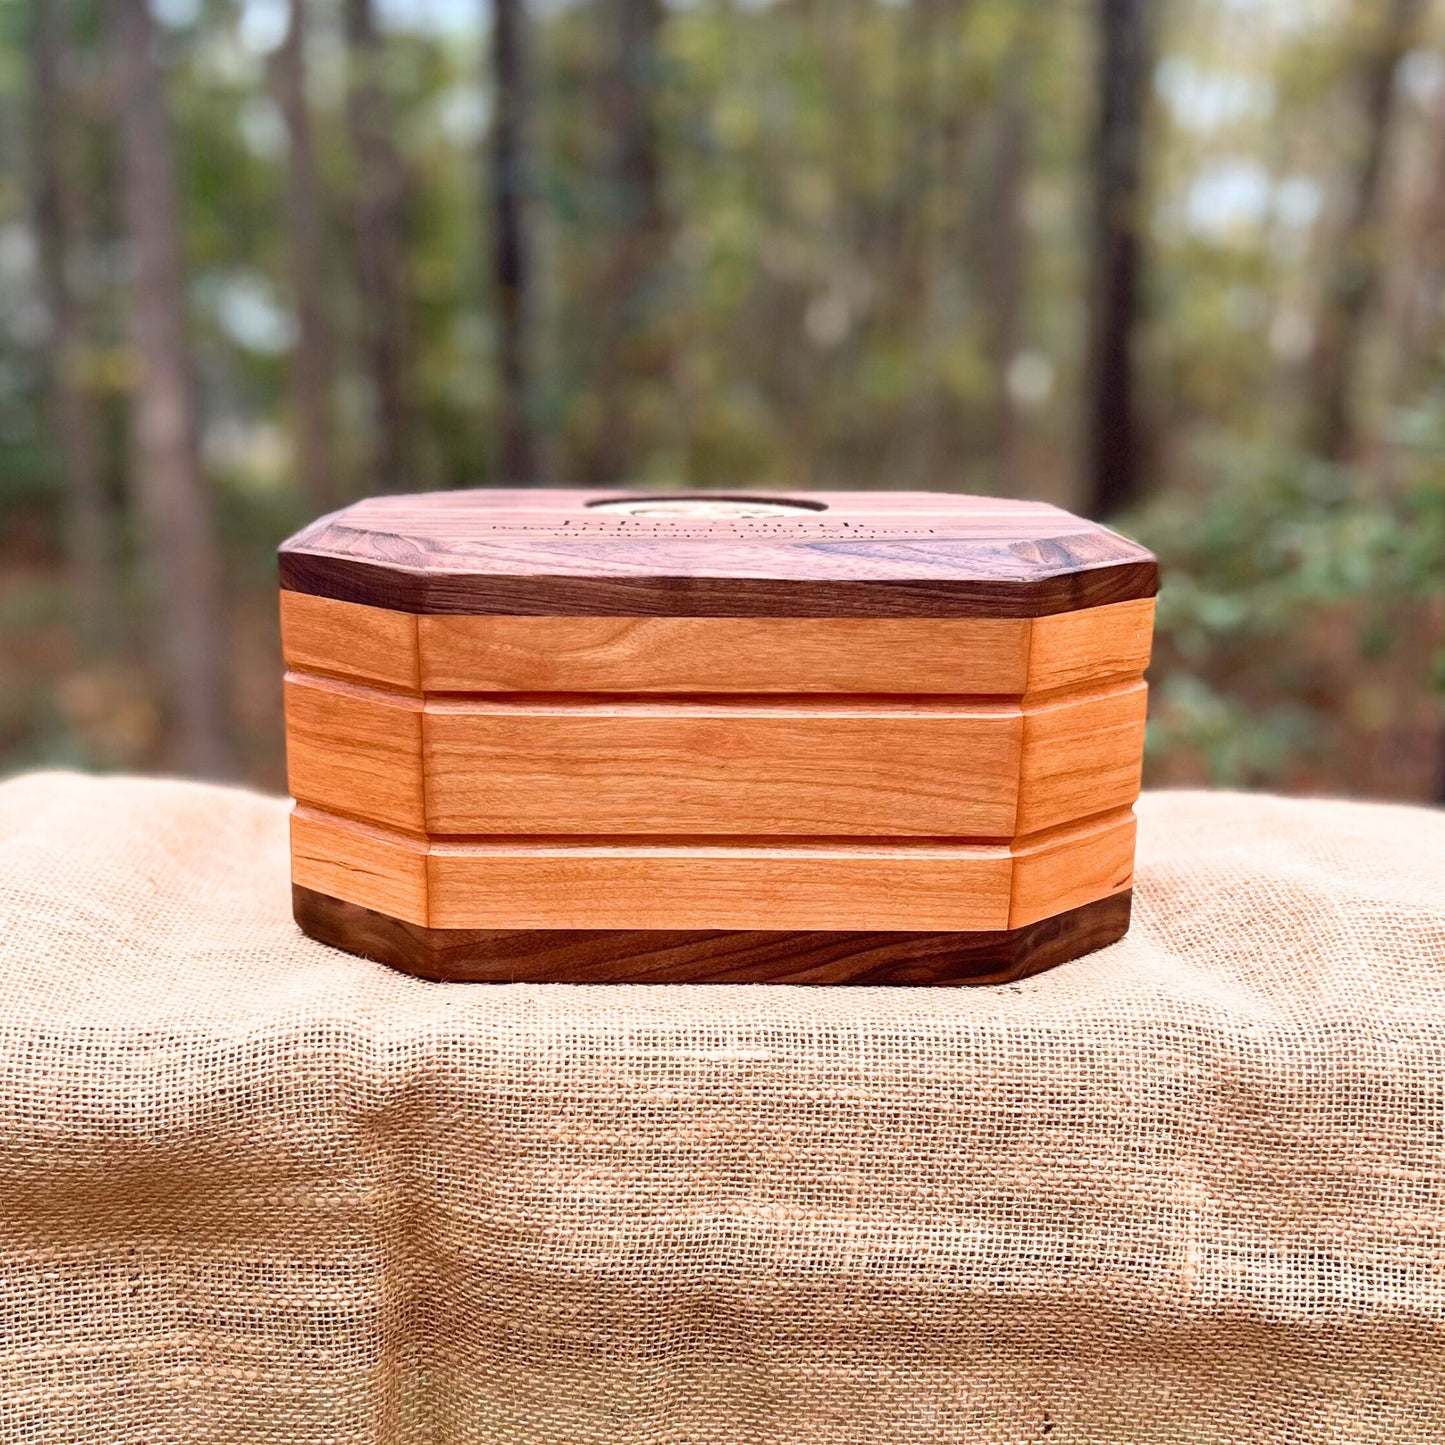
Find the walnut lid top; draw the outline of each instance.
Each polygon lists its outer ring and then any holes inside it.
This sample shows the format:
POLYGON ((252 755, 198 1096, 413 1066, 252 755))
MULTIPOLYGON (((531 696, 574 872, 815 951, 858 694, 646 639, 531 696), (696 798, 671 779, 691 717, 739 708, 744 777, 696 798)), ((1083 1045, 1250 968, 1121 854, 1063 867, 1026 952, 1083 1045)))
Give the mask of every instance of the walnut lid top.
POLYGON ((280 548, 281 586, 290 590, 419 614, 797 617, 1019 617, 1040 616, 1154 595, 1158 570, 1152 554, 1102 526, 1043 503, 939 493, 641 493, 540 489, 456 491, 371 498, 319 519, 280 548))

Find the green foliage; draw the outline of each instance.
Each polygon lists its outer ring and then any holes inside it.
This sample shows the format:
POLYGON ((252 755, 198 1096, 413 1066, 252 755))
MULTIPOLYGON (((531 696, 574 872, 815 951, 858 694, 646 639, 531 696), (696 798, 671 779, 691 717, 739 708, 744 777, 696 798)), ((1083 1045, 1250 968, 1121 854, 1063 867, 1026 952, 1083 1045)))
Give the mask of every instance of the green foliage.
MULTIPOLYGON (((1198 776, 1220 784, 1307 784, 1342 745, 1352 690, 1360 684, 1360 666, 1392 656, 1400 631, 1437 615, 1445 587, 1445 410, 1434 397, 1412 416, 1399 450, 1400 488, 1388 495, 1348 468, 1332 467, 1289 448, 1217 443, 1204 449, 1198 486, 1168 495, 1129 521, 1129 529, 1158 553, 1165 582, 1159 599, 1155 702, 1148 746, 1153 759, 1196 758, 1198 776)), ((1437 643, 1432 670, 1438 686, 1445 686, 1445 648, 1437 643)))

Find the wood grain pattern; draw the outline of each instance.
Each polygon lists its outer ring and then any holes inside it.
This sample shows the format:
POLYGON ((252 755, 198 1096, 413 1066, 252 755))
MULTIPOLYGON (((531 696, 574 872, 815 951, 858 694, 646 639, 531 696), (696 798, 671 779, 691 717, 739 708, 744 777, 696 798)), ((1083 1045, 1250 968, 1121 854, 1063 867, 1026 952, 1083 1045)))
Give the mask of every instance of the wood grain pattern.
POLYGON ((512 493, 481 491, 374 498, 320 520, 283 544, 279 561, 283 589, 416 614, 745 617, 1036 617, 1152 596, 1157 589, 1157 565, 1148 552, 1110 531, 1045 504, 940 494, 795 494, 815 508, 790 517, 734 520, 620 516, 593 509, 618 494, 588 492, 512 493))
POLYGON ((428 860, 428 920, 434 927, 748 929, 765 923, 782 931, 892 928, 969 930, 1007 927, 1012 866, 1007 846, 943 844, 921 850, 890 840, 814 845, 796 841, 771 849, 751 842, 656 844, 624 839, 591 845, 479 843, 433 845, 428 860))
POLYGON ((298 674, 288 674, 284 686, 289 791, 296 800, 315 802, 344 815, 421 834, 426 830, 422 751, 422 698, 395 694, 298 674))
POLYGON ((1019 928, 1055 914, 1132 888, 1136 827, 1133 811, 1128 808, 1090 820, 1082 826, 1076 823, 1020 840, 1012 845, 1013 866, 1008 927, 1019 928))
POLYGON ((319 941, 431 980, 488 983, 708 983, 895 986, 994 984, 1019 980, 1111 944, 1128 932, 1131 896, 1127 890, 1016 929, 978 932, 847 932, 608 930, 497 931, 422 927, 298 886, 293 889, 293 912, 302 930, 319 941))
POLYGON ((286 682, 289 781, 293 797, 333 812, 422 834, 833 835, 1006 839, 1131 804, 1138 793, 1147 688, 1140 680, 1036 704, 912 699, 732 698, 646 700, 573 695, 426 699, 291 673, 286 682))
POLYGON ((432 927, 512 929, 738 929, 927 931, 1000 930, 1042 917, 1050 889, 1070 906, 1129 887, 1126 861, 1134 834, 1132 813, 1114 814, 1016 843, 970 844, 953 840, 799 839, 502 838, 417 841, 298 805, 292 829, 300 860, 293 881, 341 899, 432 927), (424 848, 424 886, 418 893, 417 847, 424 848))
POLYGON ((315 813, 300 805, 291 813, 290 828, 293 883, 336 898, 366 903, 370 907, 411 923, 425 925, 428 921, 427 841, 330 815, 315 813))
POLYGON ((806 693, 1013 696, 1080 687, 1110 677, 1141 676, 1149 661, 1155 600, 1150 598, 1034 619, 875 619, 418 616, 292 592, 281 593, 282 647, 288 667, 385 686, 427 692, 806 693))
POLYGON ((428 616, 420 618, 422 685, 428 691, 488 692, 785 693, 1019 695, 1027 689, 1030 619, 935 619, 428 616))
POLYGON ((1019 693, 1029 695, 1066 689, 1083 689, 1107 679, 1141 678, 1150 662, 1156 601, 1152 597, 1031 619, 1026 677, 1019 693))
POLYGON ((280 592, 280 618, 283 658, 290 669, 332 675, 365 683, 414 691, 424 688, 417 616, 290 591, 280 592))
POLYGON ((1013 832, 1023 719, 1014 705, 748 698, 662 701, 567 699, 428 701, 423 725, 428 828, 433 834, 833 834, 1004 837, 1013 832))
POLYGON ((1015 832, 1022 836, 1108 810, 1131 805, 1139 794, 1147 703, 1147 685, 1140 679, 1092 693, 1022 704, 1023 740, 1015 832))
POLYGON ((791 516, 748 504, 744 517, 637 515, 593 506, 618 494, 522 491, 374 498, 315 523, 281 549, 283 636, 297 918, 318 937, 432 977, 942 982, 1016 977, 1113 940, 1127 925, 1156 571, 1150 554, 1104 529, 1039 503, 921 494, 803 494, 791 516))

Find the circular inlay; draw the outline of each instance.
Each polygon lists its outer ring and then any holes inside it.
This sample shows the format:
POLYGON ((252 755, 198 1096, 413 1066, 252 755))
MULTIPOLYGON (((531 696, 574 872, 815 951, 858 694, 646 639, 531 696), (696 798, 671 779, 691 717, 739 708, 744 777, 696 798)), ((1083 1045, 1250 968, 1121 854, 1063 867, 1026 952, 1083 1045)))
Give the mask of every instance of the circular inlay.
POLYGON ((601 500, 588 503, 589 509, 636 516, 659 517, 740 519, 795 515, 799 512, 813 512, 827 510, 824 503, 783 498, 711 495, 658 495, 649 497, 629 497, 601 500))

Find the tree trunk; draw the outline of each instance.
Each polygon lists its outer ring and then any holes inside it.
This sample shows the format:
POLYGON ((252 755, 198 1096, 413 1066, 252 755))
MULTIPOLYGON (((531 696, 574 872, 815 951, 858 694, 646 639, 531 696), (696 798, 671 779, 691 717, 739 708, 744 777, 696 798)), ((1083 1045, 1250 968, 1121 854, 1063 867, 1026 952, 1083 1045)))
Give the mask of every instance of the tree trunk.
POLYGON ((374 491, 400 491, 415 484, 408 474, 411 422, 406 370, 408 351, 404 244, 405 180, 401 160, 393 144, 390 108, 382 77, 383 51, 370 0, 345 0, 344 16, 350 68, 347 113, 355 167, 354 240, 363 349, 373 397, 375 434, 369 472, 374 491))
POLYGON ((599 299, 604 308, 600 368, 601 426, 590 450, 589 481, 610 486, 637 463, 639 393, 665 376, 667 359, 658 311, 661 264, 668 248, 667 216, 663 200, 655 100, 660 64, 659 41, 664 14, 662 0, 601 0, 600 13, 605 27, 600 121, 610 144, 607 170, 612 242, 599 299))
POLYGON ((1097 117, 1093 161, 1093 248, 1090 329, 1086 377, 1086 509, 1092 517, 1107 517, 1139 500, 1144 490, 1140 462, 1141 444, 1134 355, 1141 300, 1144 125, 1150 72, 1152 0, 1098 0, 1097 117))
POLYGON ((504 485, 532 486, 538 481, 530 392, 529 339, 531 262, 528 222, 527 120, 529 109, 525 0, 493 0, 491 47, 492 78, 496 97, 491 167, 494 282, 498 321, 499 442, 497 455, 499 479, 504 485))
POLYGON ((199 420, 185 318, 185 293, 172 141, 164 109, 162 79, 155 57, 156 36, 146 0, 107 0, 110 32, 118 75, 126 218, 134 263, 133 330, 141 371, 134 404, 135 490, 141 516, 146 572, 156 591, 155 631, 165 649, 167 699, 174 736, 174 764, 187 773, 220 777, 232 771, 227 735, 220 561, 200 458, 199 420))
POLYGON ((118 596, 106 500, 97 442, 97 418, 81 374, 85 341, 83 307, 70 282, 70 260, 84 233, 84 206, 75 171, 77 157, 69 118, 74 110, 65 79, 67 9, 61 0, 51 0, 32 8, 31 63, 35 219, 45 297, 50 320, 49 352, 51 419, 60 452, 65 495, 64 530, 69 593, 74 602, 80 633, 87 647, 98 650, 115 639, 118 596))
POLYGON ((289 161, 286 223, 289 242, 297 337, 291 361, 291 383, 296 443, 295 452, 301 493, 311 513, 322 513, 335 505, 338 492, 333 445, 331 402, 334 347, 323 304, 323 225, 320 182, 315 155, 307 90, 306 48, 307 0, 291 0, 289 29, 276 55, 276 87, 289 138, 289 161))
POLYGON ((1336 242, 1325 285, 1311 366, 1307 440, 1320 456, 1333 461, 1348 461, 1355 449, 1357 437, 1354 391, 1364 327, 1380 278, 1380 233, 1384 180, 1396 113, 1397 71, 1417 38, 1426 0, 1390 0, 1381 19, 1373 20, 1378 7, 1374 0, 1359 0, 1356 15, 1369 38, 1360 55, 1358 72, 1363 142, 1352 179, 1343 228, 1336 242))
MULTIPOLYGON (((994 380, 993 449, 998 478, 1005 493, 1015 494, 1020 483, 1018 413, 1009 378, 1021 341, 1027 235, 1022 209, 1031 141, 1027 80, 1031 55, 1031 36, 1026 33, 1017 36, 1006 55, 995 117, 991 169, 990 203, 985 223, 988 288, 988 335, 994 380)), ((1027 16, 1020 25, 1028 27, 1027 16)))

